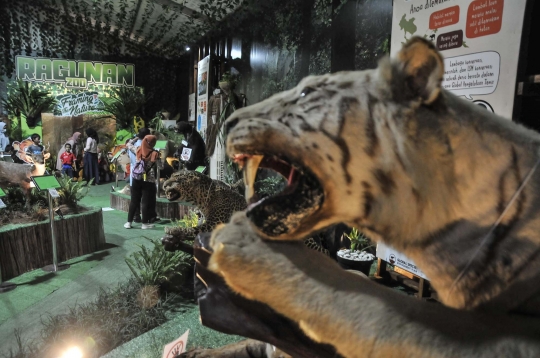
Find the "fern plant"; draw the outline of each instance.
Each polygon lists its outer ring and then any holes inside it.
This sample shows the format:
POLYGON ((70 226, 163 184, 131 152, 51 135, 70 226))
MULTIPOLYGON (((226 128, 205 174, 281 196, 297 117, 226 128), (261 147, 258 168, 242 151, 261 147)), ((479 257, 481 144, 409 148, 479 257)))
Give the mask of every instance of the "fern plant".
POLYGON ((91 179, 88 183, 84 181, 73 181, 71 177, 63 173, 57 178, 62 188, 58 190, 60 197, 60 205, 63 204, 76 209, 78 202, 88 194, 89 189, 89 185, 92 185, 94 179, 91 179))
POLYGON ((21 113, 26 119, 27 124, 29 128, 34 128, 38 123, 42 112, 50 110, 56 103, 56 98, 49 96, 49 91, 43 91, 34 86, 32 86, 27 82, 18 79, 16 86, 11 90, 6 99, 3 99, 3 104, 7 111, 10 112, 18 117, 21 113))
POLYGON ((173 225, 179 227, 186 228, 190 228, 198 226, 199 218, 195 210, 190 210, 187 215, 186 215, 181 219, 180 219, 173 221, 173 225))
POLYGON ((189 265, 188 261, 191 259, 187 254, 180 251, 172 252, 165 251, 160 241, 156 239, 151 239, 144 237, 153 244, 153 248, 149 249, 145 246, 139 245, 140 250, 130 255, 125 261, 137 281, 143 286, 147 286, 160 285, 169 280, 170 277, 175 274, 181 274, 183 268, 189 265))
POLYGON ((145 103, 145 97, 140 88, 136 88, 119 87, 112 90, 113 92, 111 98, 104 100, 104 111, 109 113, 115 116, 118 130, 124 129, 132 127, 133 120, 136 116, 140 116, 142 107, 145 103))

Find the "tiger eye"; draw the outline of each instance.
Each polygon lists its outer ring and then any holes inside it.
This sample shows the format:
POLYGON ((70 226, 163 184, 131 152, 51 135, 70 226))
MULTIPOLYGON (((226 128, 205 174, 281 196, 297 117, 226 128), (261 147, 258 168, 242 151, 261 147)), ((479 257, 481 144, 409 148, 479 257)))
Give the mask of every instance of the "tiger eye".
POLYGON ((315 91, 317 89, 315 89, 311 87, 307 87, 303 89, 300 95, 302 97, 304 97, 311 93, 315 91))

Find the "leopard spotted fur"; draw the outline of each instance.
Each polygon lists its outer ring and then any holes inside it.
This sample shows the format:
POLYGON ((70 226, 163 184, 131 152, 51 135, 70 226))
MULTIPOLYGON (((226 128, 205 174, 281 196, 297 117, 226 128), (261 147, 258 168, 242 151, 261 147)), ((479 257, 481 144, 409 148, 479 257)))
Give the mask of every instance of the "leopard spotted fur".
MULTIPOLYGON (((202 232, 211 232, 219 223, 227 223, 234 212, 246 210, 247 205, 243 196, 239 194, 237 184, 231 186, 219 180, 214 180, 207 176, 195 171, 184 170, 175 173, 164 183, 163 188, 168 199, 172 201, 177 200, 188 202, 196 206, 200 211, 204 217, 204 223, 196 227, 191 228, 173 227, 165 227, 166 236, 162 237, 162 242, 166 250, 173 251, 179 250, 181 247, 188 248, 181 244, 187 240, 194 240, 197 235, 202 232)), ((329 251, 316 242, 316 240, 311 237, 304 240, 306 246, 329 256, 329 251)))

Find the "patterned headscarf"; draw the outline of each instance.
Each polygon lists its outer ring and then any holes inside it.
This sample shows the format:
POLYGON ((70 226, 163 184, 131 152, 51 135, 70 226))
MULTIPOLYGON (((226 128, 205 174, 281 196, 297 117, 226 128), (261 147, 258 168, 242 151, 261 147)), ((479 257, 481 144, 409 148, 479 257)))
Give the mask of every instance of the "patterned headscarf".
POLYGON ((153 149, 156 144, 157 140, 156 136, 152 135, 148 135, 143 138, 140 148, 139 146, 136 156, 137 160, 142 160, 154 162, 157 160, 159 153, 153 150, 153 149))

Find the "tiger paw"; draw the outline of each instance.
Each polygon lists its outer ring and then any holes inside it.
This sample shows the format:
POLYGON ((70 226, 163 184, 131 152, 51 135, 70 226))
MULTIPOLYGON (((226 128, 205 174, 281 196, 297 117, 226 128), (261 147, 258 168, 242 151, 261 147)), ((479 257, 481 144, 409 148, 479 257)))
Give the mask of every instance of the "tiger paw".
POLYGON ((181 251, 185 252, 189 254, 193 254, 193 248, 191 244, 187 243, 180 238, 181 237, 170 235, 165 235, 165 236, 161 238, 161 241, 163 246, 166 252, 167 251, 173 252, 176 251, 181 251))
POLYGON ((222 276, 231 288, 249 299, 253 299, 270 304, 272 302, 266 302, 267 295, 269 288, 287 291, 291 287, 287 287, 289 280, 283 278, 290 278, 296 275, 301 274, 293 262, 294 255, 298 255, 298 250, 304 250, 304 245, 300 242, 290 242, 265 240, 255 233, 249 220, 243 212, 238 212, 231 219, 230 224, 218 226, 213 232, 210 245, 213 251, 208 265, 209 269, 222 276))

